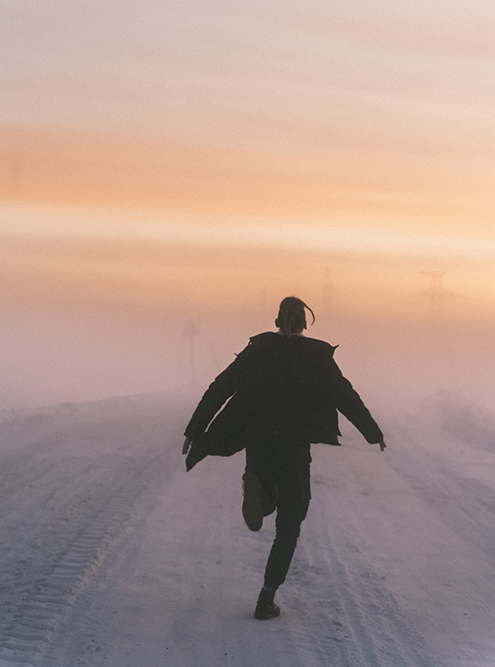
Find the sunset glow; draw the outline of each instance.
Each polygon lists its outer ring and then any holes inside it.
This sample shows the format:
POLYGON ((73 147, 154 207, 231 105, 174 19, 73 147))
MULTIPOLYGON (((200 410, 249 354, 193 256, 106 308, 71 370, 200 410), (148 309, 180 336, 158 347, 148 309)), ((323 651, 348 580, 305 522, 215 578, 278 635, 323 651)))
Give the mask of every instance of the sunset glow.
MULTIPOLYGON (((494 8, 488 1, 401 4, 303 0, 216 4, 118 0, 104 3, 12 3, 0 0, 0 49, 5 65, 0 73, 0 307, 4 309, 4 349, 11 378, 24 374, 20 339, 36 361, 53 333, 27 335, 25 317, 54 319, 74 342, 82 320, 113 323, 132 350, 139 321, 153 338, 166 310, 178 337, 191 314, 207 328, 213 311, 233 350, 259 327, 270 328, 278 299, 294 292, 316 305, 323 320, 345 339, 359 322, 375 340, 386 338, 398 351, 425 323, 438 303, 454 347, 476 337, 483 351, 491 339, 495 312, 495 118, 493 114, 494 8)), ((114 379, 103 392, 147 389, 144 382, 114 379)), ((72 358, 92 360, 92 347, 74 343, 72 358)), ((183 350, 172 363, 174 378, 188 359, 183 350)), ((66 376, 67 394, 78 394, 66 376)), ((332 330, 322 329, 314 333, 328 338, 332 330)), ((230 359, 231 349, 215 356, 230 359)))

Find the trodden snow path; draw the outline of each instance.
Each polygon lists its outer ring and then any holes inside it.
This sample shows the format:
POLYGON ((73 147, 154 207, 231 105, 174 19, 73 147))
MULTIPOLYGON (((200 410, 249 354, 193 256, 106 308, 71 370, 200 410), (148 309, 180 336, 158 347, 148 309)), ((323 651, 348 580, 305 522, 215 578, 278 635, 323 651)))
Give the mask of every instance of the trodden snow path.
POLYGON ((273 535, 273 517, 269 517, 260 533, 249 533, 240 516, 242 457, 205 460, 187 475, 180 452, 182 431, 192 404, 167 402, 156 397, 133 397, 21 414, 5 413, 0 428, 0 667, 70 667, 84 664, 93 667, 239 667, 492 667, 495 663, 495 423, 491 417, 439 403, 418 419, 405 415, 383 420, 390 447, 382 454, 346 426, 344 448, 313 446, 312 502, 286 584, 276 593, 283 615, 265 623, 251 617, 273 535))

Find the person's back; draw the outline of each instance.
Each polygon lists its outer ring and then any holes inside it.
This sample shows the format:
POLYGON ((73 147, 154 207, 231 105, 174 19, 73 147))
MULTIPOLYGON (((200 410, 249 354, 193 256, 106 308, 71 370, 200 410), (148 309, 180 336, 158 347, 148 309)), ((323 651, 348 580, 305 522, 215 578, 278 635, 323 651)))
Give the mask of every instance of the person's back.
POLYGON ((305 414, 314 409, 314 399, 323 395, 326 388, 326 380, 330 371, 330 365, 333 348, 324 342, 301 336, 286 337, 278 333, 268 332, 251 338, 252 352, 250 362, 243 375, 236 393, 235 401, 256 412, 256 419, 265 420, 269 419, 273 426, 284 430, 298 428, 298 423, 305 420, 305 414))

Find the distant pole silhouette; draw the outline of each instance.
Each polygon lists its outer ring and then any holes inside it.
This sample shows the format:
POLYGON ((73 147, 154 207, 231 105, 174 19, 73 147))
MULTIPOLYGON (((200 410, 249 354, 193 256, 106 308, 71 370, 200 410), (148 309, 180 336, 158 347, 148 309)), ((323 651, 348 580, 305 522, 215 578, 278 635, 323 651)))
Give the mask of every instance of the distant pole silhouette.
POLYGON ((442 320, 445 314, 445 306, 446 298, 452 294, 444 288, 443 282, 444 272, 436 271, 421 271, 421 274, 427 276, 430 280, 430 289, 426 292, 420 293, 427 298, 429 318, 433 321, 438 322, 442 320))
POLYGON ((319 319, 321 326, 325 329, 330 326, 331 323, 334 324, 335 316, 335 301, 334 297, 336 290, 331 278, 331 270, 327 267, 324 272, 321 296, 321 314, 319 319))
POLYGON ((424 382, 436 385, 438 389, 451 386, 456 382, 455 369, 455 358, 453 347, 452 331, 448 324, 446 307, 447 299, 459 298, 459 294, 453 291, 445 289, 443 281, 446 272, 436 271, 421 271, 420 273, 429 279, 430 285, 428 290, 419 294, 426 298, 427 308, 427 318, 425 330, 426 338, 423 342, 432 354, 429 361, 428 368, 429 375, 424 382))
POLYGON ((190 367, 191 375, 191 383, 193 386, 196 382, 196 365, 195 342, 195 338, 199 333, 198 329, 192 320, 188 320, 185 325, 184 332, 185 337, 189 340, 190 367))
POLYGON ((328 311, 331 310, 334 304, 334 298, 335 288, 331 280, 331 273, 329 268, 327 268, 324 275, 323 290, 323 295, 322 303, 324 311, 328 311))

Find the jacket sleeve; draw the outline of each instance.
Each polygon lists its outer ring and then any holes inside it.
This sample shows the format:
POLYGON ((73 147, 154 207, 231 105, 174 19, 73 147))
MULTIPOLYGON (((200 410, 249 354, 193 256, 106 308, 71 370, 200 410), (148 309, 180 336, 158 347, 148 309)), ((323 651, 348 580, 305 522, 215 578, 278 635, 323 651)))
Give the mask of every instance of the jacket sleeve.
POLYGON ((213 418, 227 400, 236 393, 242 380, 246 374, 254 353, 254 347, 251 341, 248 345, 224 371, 219 375, 215 379, 210 385, 200 401, 187 426, 184 434, 192 440, 204 432, 213 418))
POLYGON ((383 438, 383 433, 358 394, 354 389, 349 381, 343 375, 336 362, 332 358, 330 368, 331 372, 335 406, 361 433, 368 443, 372 444, 380 442, 383 438))

